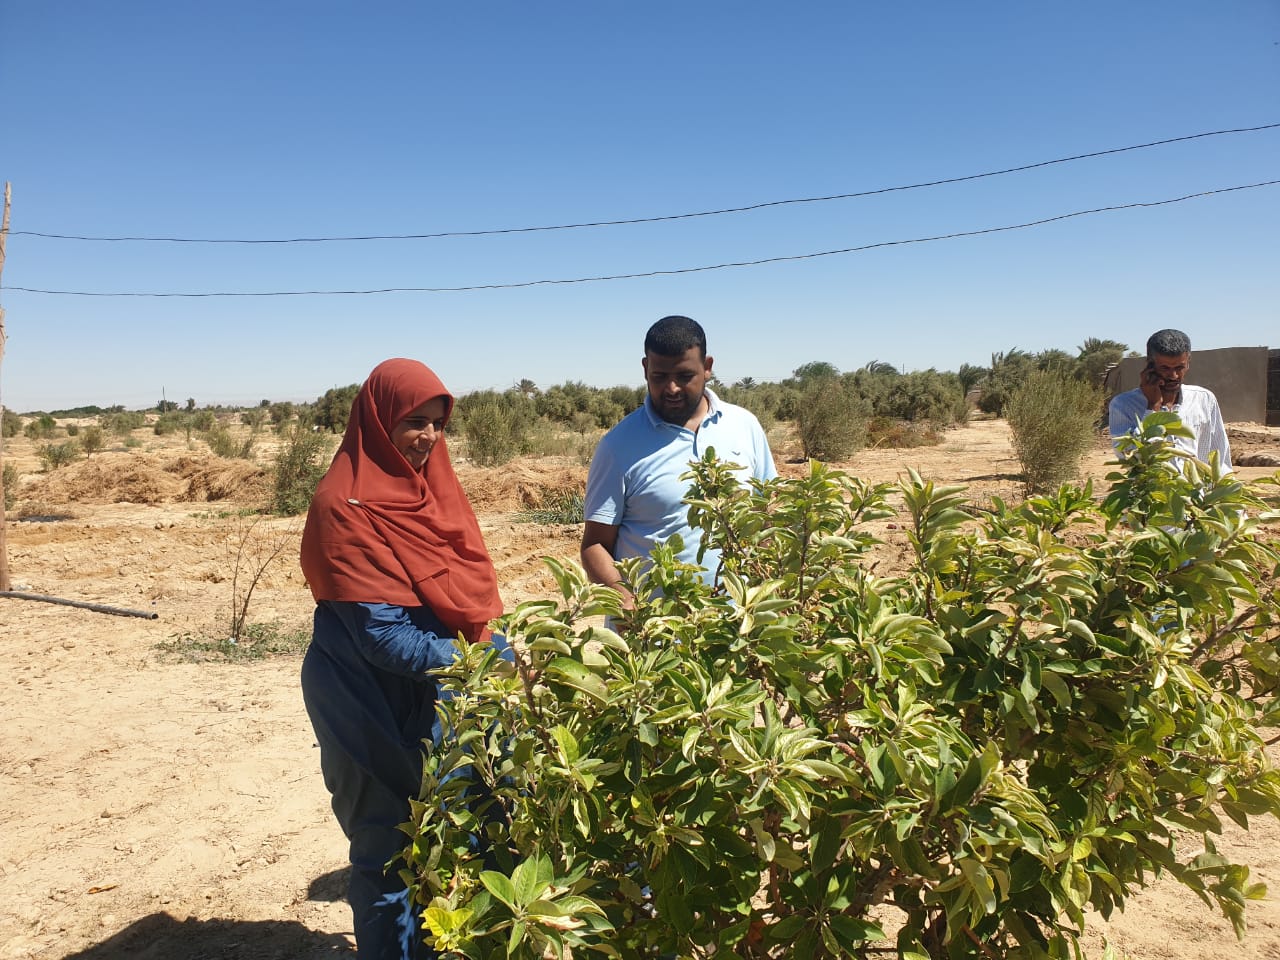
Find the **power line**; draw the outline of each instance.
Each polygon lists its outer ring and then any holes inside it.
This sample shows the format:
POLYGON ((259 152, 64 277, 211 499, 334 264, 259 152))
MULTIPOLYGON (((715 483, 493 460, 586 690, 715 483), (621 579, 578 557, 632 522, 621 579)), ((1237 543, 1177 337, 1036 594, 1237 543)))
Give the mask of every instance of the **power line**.
POLYGON ((651 223, 700 218, 755 211, 775 207, 860 198, 972 181, 1089 159, 1212 137, 1262 131, 1280 128, 1280 122, 1256 126, 1211 131, 1128 146, 1097 151, 991 171, 924 182, 832 195, 778 200, 721 209, 637 218, 537 226, 415 234, 254 239, 120 236, 116 237, 74 235, 32 231, 11 231, 11 235, 22 235, 52 239, 99 242, 139 242, 201 244, 288 244, 400 240, 422 240, 529 233, 651 223))
POLYGON ((1062 214, 1028 222, 903 240, 884 241, 858 246, 818 252, 672 269, 621 274, 443 287, 396 287, 356 290, 340 290, 189 292, 111 292, 54 290, 12 286, 4 289, 44 295, 100 297, 177 298, 323 296, 363 296, 396 293, 440 293, 522 288, 547 285, 565 285, 686 274, 810 259, 862 252, 875 249, 970 237, 1031 228, 1079 217, 1122 210, 1157 207, 1215 195, 1280 185, 1280 179, 1204 191, 1169 199, 1113 205, 1062 214))

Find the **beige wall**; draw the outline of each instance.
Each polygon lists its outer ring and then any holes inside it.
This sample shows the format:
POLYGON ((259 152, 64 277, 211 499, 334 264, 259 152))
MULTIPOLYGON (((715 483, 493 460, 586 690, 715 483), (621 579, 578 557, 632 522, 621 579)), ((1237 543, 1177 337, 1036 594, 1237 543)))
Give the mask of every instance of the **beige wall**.
MULTIPOLYGON (((1185 382, 1207 388, 1215 393, 1225 422, 1266 422, 1267 406, 1268 347, 1238 347, 1207 350, 1193 350, 1190 369, 1185 382)), ((1135 388, 1139 385, 1139 376, 1146 363, 1145 357, 1126 357, 1107 377, 1108 396, 1135 388)))

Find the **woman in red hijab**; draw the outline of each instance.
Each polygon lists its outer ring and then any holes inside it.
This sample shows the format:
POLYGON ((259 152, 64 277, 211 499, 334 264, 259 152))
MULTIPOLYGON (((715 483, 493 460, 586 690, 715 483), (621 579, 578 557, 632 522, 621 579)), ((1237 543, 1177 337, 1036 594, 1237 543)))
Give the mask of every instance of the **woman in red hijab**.
POLYGON ((439 741, 441 731, 435 708, 439 690, 431 672, 454 662, 459 643, 489 641, 488 621, 502 612, 495 574, 475 517, 450 463, 443 434, 454 400, 431 369, 415 360, 391 359, 376 366, 357 394, 342 445, 313 498, 302 539, 301 565, 316 601, 313 638, 302 667, 303 697, 320 747, 322 769, 335 814, 350 841, 351 874, 349 896, 360 960, 418 960, 435 956, 424 944, 406 890, 396 871, 384 869, 406 841, 396 827, 409 819, 409 801, 420 789, 423 740, 439 741))

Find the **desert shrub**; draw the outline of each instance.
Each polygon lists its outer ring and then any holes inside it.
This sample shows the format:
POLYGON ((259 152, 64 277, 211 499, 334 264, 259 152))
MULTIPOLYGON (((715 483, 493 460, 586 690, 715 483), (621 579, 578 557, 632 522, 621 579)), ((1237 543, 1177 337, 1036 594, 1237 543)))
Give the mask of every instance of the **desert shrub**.
POLYGON ((583 956, 972 958, 1079 958, 1081 933, 1159 875, 1179 880, 1241 929, 1245 903, 1263 891, 1214 841, 1224 814, 1239 824, 1280 812, 1280 779, 1263 740, 1280 717, 1279 599, 1266 581, 1278 558, 1248 515, 1260 502, 1231 476, 1170 467, 1168 450, 1157 444, 1127 462, 1104 504, 1073 487, 971 518, 961 487, 940 488, 912 473, 902 484, 873 486, 815 463, 806 476, 743 487, 719 464, 697 463, 691 514, 725 558, 721 588, 712 589, 675 560, 673 544, 657 548, 649 571, 627 565, 639 603, 624 612, 618 593, 590 583, 580 569, 549 562, 561 599, 523 602, 499 624, 516 652, 512 667, 485 645, 469 645, 444 679, 443 743, 427 757, 404 855, 432 945, 477 960, 540 960, 550 952, 583 956), (910 554, 907 570, 877 575, 872 522, 894 516, 889 494, 903 498, 910 554), (1170 533, 1156 538, 1124 522, 1137 514, 1170 533), (601 613, 615 617, 616 631, 596 626, 601 613))
POLYGON ((96 425, 91 425, 84 429, 80 438, 80 443, 86 457, 90 457, 93 453, 101 451, 105 444, 104 434, 102 428, 96 425))
POLYGON ((0 435, 4 438, 16 437, 22 431, 22 419, 18 414, 7 408, 3 408, 0 412, 0 435))
POLYGON ((589 413, 593 396, 597 391, 581 382, 569 381, 563 384, 554 385, 534 398, 534 407, 537 414, 556 422, 569 423, 576 413, 589 413))
POLYGON ((468 395, 460 400, 454 415, 454 422, 460 421, 460 429, 466 441, 467 454, 476 464, 496 467, 528 451, 529 434, 534 414, 522 397, 498 394, 490 390, 468 395))
POLYGON ((233 458, 238 449, 238 445, 225 426, 218 426, 207 433, 205 439, 209 446, 210 450, 214 455, 226 458, 233 458))
POLYGON ((131 435, 124 438, 123 443, 126 449, 135 449, 142 446, 142 441, 136 437, 131 435))
POLYGON ((1036 371, 1012 393, 1005 408, 1005 415, 1012 431, 1014 448, 1022 467, 1024 484, 1028 493, 1044 492, 1077 477, 1081 459, 1097 438, 1097 424, 1102 398, 1097 388, 1088 383, 1055 371, 1036 371))
POLYGON ((46 471, 51 471, 71 463, 79 456, 80 444, 74 440, 69 440, 61 443, 47 443, 40 446, 36 451, 46 471))
POLYGON ((600 430, 595 427, 593 418, 588 414, 580 414, 584 419, 581 423, 581 429, 569 428, 540 417, 533 420, 529 427, 525 449, 529 455, 544 457, 568 457, 580 460, 589 460, 600 435, 600 430))
POLYGON ((0 477, 0 483, 3 487, 3 504, 6 511, 12 510, 16 502, 19 479, 19 474, 15 465, 10 462, 5 462, 0 477))
POLYGON ((594 433, 598 431, 596 418, 590 413, 583 411, 573 413, 568 423, 568 428, 575 433, 583 434, 594 433))
POLYGON ((244 409, 240 413, 240 419, 242 423, 249 426, 252 432, 257 432, 267 420, 268 414, 268 409, 261 407, 244 409))
POLYGON ((840 376, 840 371, 835 365, 827 361, 810 361, 793 370, 792 379, 802 386, 807 386, 818 381, 834 378, 840 376))
POLYGON ((184 433, 190 438, 192 427, 191 417, 184 412, 178 411, 175 404, 175 409, 166 410, 157 417, 152 428, 155 435, 164 436, 180 432, 184 433))
POLYGON ((979 410, 996 416, 1003 416, 1006 404, 1014 391, 1037 369, 1035 357, 1021 350, 1015 348, 1007 352, 998 352, 992 355, 992 363, 981 383, 981 395, 978 401, 979 410))
POLYGON ((80 430, 79 425, 75 423, 68 423, 65 427, 65 432, 68 437, 78 437, 80 430))
POLYGON ((888 381, 887 388, 874 409, 878 415, 910 421, 930 421, 942 424, 954 423, 958 402, 963 403, 964 391, 958 376, 951 373, 942 373, 931 369, 899 375, 888 381))
POLYGON ((588 413, 593 417, 595 426, 607 431, 619 422, 631 410, 604 394, 600 394, 592 398, 588 413))
POLYGON ((238 442, 226 426, 218 425, 209 431, 205 437, 212 453, 219 457, 241 459, 250 459, 255 439, 252 434, 238 442))
POLYGON ((867 424, 867 445, 871 447, 906 448, 936 445, 941 442, 941 435, 933 424, 925 422, 915 422, 884 417, 874 417, 867 424))
POLYGON ((100 417, 100 424, 108 431, 114 435, 124 437, 129 435, 132 431, 146 426, 146 415, 139 411, 113 411, 100 417))
POLYGON ((836 377, 819 377, 804 389, 796 417, 797 429, 805 458, 832 461, 845 460, 865 443, 867 421, 870 415, 870 405, 836 377))
POLYGON ((295 403, 285 401, 272 403, 269 407, 269 412, 270 418, 273 424, 287 423, 294 418, 296 411, 295 403))
POLYGON ((312 404, 308 414, 310 422, 334 433, 343 433, 346 428, 352 406, 359 389, 359 384, 351 384, 344 387, 330 389, 312 404))
POLYGON ((329 442, 326 435, 297 424, 288 433, 275 458, 271 511, 281 515, 295 515, 304 513, 308 510, 317 485, 328 467, 327 456, 329 442))
POLYGON ((47 414, 40 414, 27 422, 23 430, 24 435, 33 441, 52 438, 56 432, 57 424, 53 417, 47 414))
POLYGON ((206 433, 214 428, 218 422, 216 414, 211 410, 206 408, 190 414, 190 421, 194 429, 201 433, 206 433))

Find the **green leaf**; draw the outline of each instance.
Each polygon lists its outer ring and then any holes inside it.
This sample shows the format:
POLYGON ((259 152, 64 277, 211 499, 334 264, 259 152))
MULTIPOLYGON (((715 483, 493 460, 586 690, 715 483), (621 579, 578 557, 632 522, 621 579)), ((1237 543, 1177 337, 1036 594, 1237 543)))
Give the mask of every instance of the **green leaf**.
POLYGON ((556 680, 571 688, 580 691, 602 705, 607 699, 607 688, 603 680, 582 663, 567 657, 557 657, 546 665, 545 674, 549 680, 556 680))
POLYGON ((550 732, 560 749, 568 766, 576 764, 579 758, 579 745, 577 740, 569 729, 561 725, 555 725, 550 732))
POLYGON ((552 861, 546 856, 535 854, 522 861, 511 874, 511 880, 516 892, 516 902, 522 906, 528 905, 546 892, 552 883, 554 875, 552 871, 552 861))
POLYGON ((527 926, 524 921, 516 920, 512 925, 507 945, 507 956, 514 954, 525 937, 527 926))
POLYGON ((480 875, 481 882, 489 892, 514 912, 518 909, 519 899, 514 885, 511 879, 504 874, 493 871, 482 871, 480 875))

